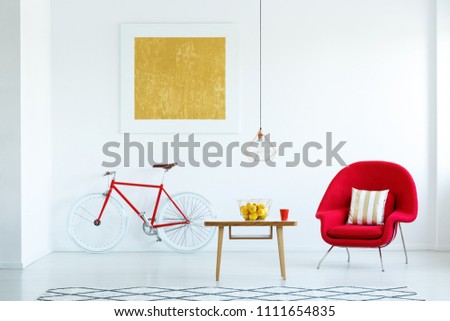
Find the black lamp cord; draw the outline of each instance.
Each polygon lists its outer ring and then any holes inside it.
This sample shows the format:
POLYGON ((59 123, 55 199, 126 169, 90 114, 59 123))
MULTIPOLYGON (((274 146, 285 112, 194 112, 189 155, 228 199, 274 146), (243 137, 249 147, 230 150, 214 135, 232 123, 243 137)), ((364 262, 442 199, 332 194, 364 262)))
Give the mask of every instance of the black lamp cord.
POLYGON ((259 21, 259 72, 260 84, 259 101, 260 117, 259 121, 260 125, 260 131, 262 128, 262 0, 260 0, 259 21))

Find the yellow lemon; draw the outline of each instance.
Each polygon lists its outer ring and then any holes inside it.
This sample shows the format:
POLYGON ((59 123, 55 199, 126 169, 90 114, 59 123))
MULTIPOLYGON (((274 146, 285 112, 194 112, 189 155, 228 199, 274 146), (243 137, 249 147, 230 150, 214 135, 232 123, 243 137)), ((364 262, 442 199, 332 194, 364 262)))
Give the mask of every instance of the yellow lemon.
POLYGON ((248 214, 244 214, 243 217, 246 221, 247 220, 249 219, 249 215, 248 214))
POLYGON ((263 220, 267 217, 267 213, 265 211, 264 214, 263 214, 258 217, 262 220, 263 220))
POLYGON ((257 209, 257 207, 253 205, 250 205, 248 208, 249 213, 251 214, 256 213, 257 209))
POLYGON ((257 219, 258 217, 259 216, 255 213, 249 215, 249 219, 253 221, 257 219))
POLYGON ((265 209, 260 208, 259 210, 258 208, 257 214, 260 216, 265 215, 266 211, 265 213, 265 209))
POLYGON ((248 210, 246 206, 241 206, 240 209, 241 213, 245 215, 249 214, 248 213, 248 210))

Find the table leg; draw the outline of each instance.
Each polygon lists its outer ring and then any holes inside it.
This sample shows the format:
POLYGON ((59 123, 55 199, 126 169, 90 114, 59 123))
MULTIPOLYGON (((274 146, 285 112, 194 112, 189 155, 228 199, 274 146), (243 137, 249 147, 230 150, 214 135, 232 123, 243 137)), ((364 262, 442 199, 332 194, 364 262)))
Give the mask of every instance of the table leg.
POLYGON ((219 281, 220 275, 221 258, 222 254, 222 248, 223 240, 224 228, 223 226, 219 226, 218 243, 217 253, 216 272, 216 281, 219 281))
POLYGON ((283 231, 283 227, 281 226, 277 226, 277 236, 278 246, 280 265, 281 273, 283 280, 286 280, 285 261, 284 248, 283 231))

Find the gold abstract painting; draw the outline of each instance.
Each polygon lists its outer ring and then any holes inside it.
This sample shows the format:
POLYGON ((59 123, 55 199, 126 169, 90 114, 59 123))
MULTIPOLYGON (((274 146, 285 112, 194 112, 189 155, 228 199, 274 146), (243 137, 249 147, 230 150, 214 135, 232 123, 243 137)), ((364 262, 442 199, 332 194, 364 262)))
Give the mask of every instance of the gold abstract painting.
POLYGON ((136 37, 134 41, 134 120, 224 120, 226 116, 226 78, 226 41, 225 37, 136 37))

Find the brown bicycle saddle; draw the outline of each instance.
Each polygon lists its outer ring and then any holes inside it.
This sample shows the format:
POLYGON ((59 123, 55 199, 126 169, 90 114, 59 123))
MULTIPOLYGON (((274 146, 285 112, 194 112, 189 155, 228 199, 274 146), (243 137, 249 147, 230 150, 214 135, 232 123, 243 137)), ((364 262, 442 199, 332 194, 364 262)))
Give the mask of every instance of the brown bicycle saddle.
POLYGON ((172 168, 178 164, 176 163, 172 163, 168 164, 153 164, 153 168, 160 168, 168 170, 172 168))

